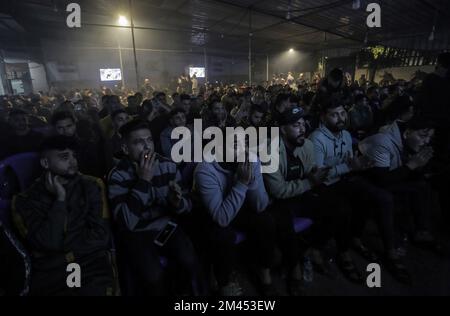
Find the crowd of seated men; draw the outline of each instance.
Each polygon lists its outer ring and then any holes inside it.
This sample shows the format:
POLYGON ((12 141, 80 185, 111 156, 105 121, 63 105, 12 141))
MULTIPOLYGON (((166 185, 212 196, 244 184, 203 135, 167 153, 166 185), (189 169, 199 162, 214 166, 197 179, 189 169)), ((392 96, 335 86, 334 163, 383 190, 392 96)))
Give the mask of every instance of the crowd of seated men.
MULTIPOLYGON (((450 53, 439 55, 436 70, 421 82, 390 82, 383 86, 373 83, 348 80, 340 69, 334 69, 324 78, 315 82, 275 80, 270 85, 249 87, 240 85, 202 86, 195 90, 170 93, 148 90, 147 80, 141 91, 96 89, 63 91, 31 96, 2 96, 0 102, 0 162, 23 153, 37 152, 41 174, 25 188, 19 186, 20 179, 6 167, 1 170, 3 180, 0 197, 11 223, 1 222, 0 251, 2 258, 0 265, 0 287, 5 294, 52 295, 166 295, 170 294, 238 296, 244 294, 238 271, 243 260, 249 266, 260 295, 271 296, 280 294, 273 283, 273 274, 280 266, 286 273, 286 287, 290 296, 304 294, 303 256, 312 259, 315 272, 333 277, 334 270, 324 251, 334 244, 333 261, 349 282, 365 284, 362 270, 355 261, 355 253, 370 262, 380 262, 399 283, 410 284, 414 279, 399 241, 406 234, 413 245, 440 252, 440 229, 449 227, 450 127, 450 53), (176 127, 192 128, 195 119, 202 120, 203 127, 279 127, 279 164, 273 173, 261 173, 261 161, 251 162, 174 162, 170 154, 176 141, 170 137, 176 127), (81 268, 81 287, 67 287, 67 266, 76 262, 81 268), (369 221, 375 224, 382 247, 376 250, 363 237, 369 221), (311 219, 313 224, 301 238, 293 225, 297 217, 311 219), (245 233, 245 243, 236 242, 237 232, 245 233), (438 205, 438 217, 433 213, 438 205)), ((232 148, 225 147, 223 155, 233 155, 232 148)))

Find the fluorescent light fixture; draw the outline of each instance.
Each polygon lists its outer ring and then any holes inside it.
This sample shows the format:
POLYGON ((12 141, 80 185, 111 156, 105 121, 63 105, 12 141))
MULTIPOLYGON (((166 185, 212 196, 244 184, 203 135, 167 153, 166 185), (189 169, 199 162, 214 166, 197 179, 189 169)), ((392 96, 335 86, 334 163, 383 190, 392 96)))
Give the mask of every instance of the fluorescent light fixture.
POLYGON ((129 25, 129 21, 128 20, 125 16, 121 15, 119 15, 118 22, 119 25, 122 26, 127 26, 129 25))

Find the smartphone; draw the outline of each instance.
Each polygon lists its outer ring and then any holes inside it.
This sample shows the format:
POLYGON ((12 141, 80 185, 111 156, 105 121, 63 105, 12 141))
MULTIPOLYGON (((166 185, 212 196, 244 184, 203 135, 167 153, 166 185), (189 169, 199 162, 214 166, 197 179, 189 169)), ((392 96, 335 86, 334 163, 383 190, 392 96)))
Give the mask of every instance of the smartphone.
POLYGON ((155 244, 161 247, 165 245, 172 235, 176 229, 177 228, 177 224, 170 221, 169 221, 164 228, 156 237, 154 241, 155 244))

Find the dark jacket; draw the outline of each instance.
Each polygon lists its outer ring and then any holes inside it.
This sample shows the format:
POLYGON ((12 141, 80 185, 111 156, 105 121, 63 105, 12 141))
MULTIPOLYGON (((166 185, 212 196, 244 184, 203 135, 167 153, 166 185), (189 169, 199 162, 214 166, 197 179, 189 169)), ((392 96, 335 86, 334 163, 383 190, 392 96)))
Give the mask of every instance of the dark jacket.
POLYGON ((110 225, 104 185, 100 179, 80 174, 65 186, 66 190, 66 202, 57 201, 54 195, 46 189, 44 177, 39 178, 28 190, 14 197, 12 206, 13 220, 21 236, 25 241, 25 246, 30 250, 33 260, 33 268, 42 269, 49 269, 73 262, 80 262, 88 256, 110 249, 110 225))
POLYGON ((181 182, 181 176, 175 163, 162 157, 158 157, 155 161, 153 168, 153 177, 151 182, 146 181, 139 178, 136 171, 136 164, 127 158, 122 159, 116 167, 112 169, 108 181, 108 187, 111 209, 120 231, 159 231, 163 229, 169 220, 171 220, 175 215, 191 211, 192 204, 185 194, 178 209, 171 207, 168 203, 167 198, 169 190, 169 181, 181 182))

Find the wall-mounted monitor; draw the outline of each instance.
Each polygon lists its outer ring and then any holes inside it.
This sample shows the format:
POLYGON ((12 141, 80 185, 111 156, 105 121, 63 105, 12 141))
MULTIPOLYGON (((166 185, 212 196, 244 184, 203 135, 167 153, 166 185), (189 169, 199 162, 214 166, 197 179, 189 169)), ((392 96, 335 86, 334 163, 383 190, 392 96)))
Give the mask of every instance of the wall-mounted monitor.
POLYGON ((122 76, 120 67, 119 69, 115 68, 117 69, 100 69, 100 75, 101 81, 118 81, 122 80, 122 76))
POLYGON ((189 73, 190 77, 193 77, 194 73, 195 74, 197 78, 205 78, 205 68, 203 67, 189 67, 189 73))

